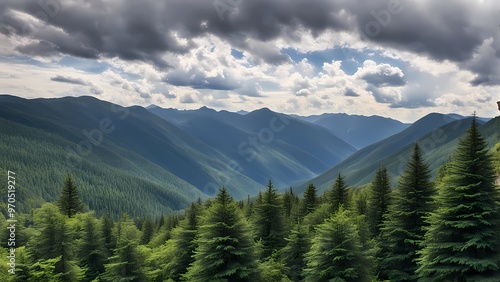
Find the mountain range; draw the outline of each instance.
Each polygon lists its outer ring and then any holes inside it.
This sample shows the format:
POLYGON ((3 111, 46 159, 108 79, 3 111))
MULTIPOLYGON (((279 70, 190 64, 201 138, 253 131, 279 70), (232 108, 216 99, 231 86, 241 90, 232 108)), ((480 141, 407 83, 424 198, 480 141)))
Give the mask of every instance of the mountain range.
MULTIPOLYGON (((450 160, 459 140, 470 127, 473 117, 464 117, 459 115, 431 113, 417 121, 403 131, 362 149, 353 154, 342 162, 324 173, 294 188, 297 193, 302 193, 311 182, 315 185, 320 193, 332 187, 333 181, 339 173, 345 176, 347 184, 351 186, 360 186, 368 184, 373 179, 376 169, 384 165, 388 170, 392 182, 392 187, 396 185, 398 176, 404 171, 406 163, 408 162, 415 143, 419 144, 433 176, 437 174, 438 169, 444 164, 450 160)), ((479 129, 485 138, 490 149, 500 140, 500 116, 493 119, 478 118, 479 129)))
MULTIPOLYGON (((395 179, 416 140, 426 147, 433 171, 448 159, 457 139, 470 125, 469 120, 457 115, 431 114, 410 125, 392 119, 375 116, 367 117, 342 114, 327 114, 305 117, 277 113, 265 108, 249 112, 216 111, 205 107, 195 110, 166 109, 152 105, 146 108, 137 106, 123 107, 91 97, 70 97, 51 99, 25 99, 8 95, 0 95, 0 175, 8 170, 16 171, 19 181, 19 206, 22 212, 58 198, 66 173, 73 175, 83 200, 91 209, 115 215, 125 212, 133 216, 168 213, 184 208, 192 201, 213 196, 220 186, 225 186, 237 200, 255 195, 265 187, 268 179, 272 179, 277 188, 285 188, 292 185, 299 194, 309 182, 315 183, 321 191, 327 189, 339 172, 345 174, 350 185, 364 185, 370 181, 374 171, 380 165, 386 165, 395 179)), ((498 139, 498 119, 493 119, 480 127, 487 135, 492 146, 498 139)))

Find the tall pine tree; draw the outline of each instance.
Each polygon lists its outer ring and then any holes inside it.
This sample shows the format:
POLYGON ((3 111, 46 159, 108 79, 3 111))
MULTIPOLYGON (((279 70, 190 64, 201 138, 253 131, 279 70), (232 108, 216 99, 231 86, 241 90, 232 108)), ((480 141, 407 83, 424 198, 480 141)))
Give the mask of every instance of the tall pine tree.
POLYGON ((288 277, 293 281, 300 281, 304 278, 302 275, 302 271, 306 264, 305 259, 305 254, 309 251, 310 247, 310 241, 308 237, 307 229, 303 227, 300 221, 291 232, 289 236, 286 238, 287 244, 281 251, 281 256, 285 264, 289 269, 288 273, 288 277))
POLYGON ((301 213, 302 216, 305 216, 314 211, 318 204, 318 200, 316 188, 312 183, 310 183, 304 193, 304 198, 302 202, 301 213))
POLYGON ((273 251, 283 247, 285 243, 284 238, 285 229, 284 224, 283 210, 281 202, 276 190, 273 186, 270 179, 268 183, 267 191, 262 194, 262 198, 256 202, 253 217, 253 223, 254 223, 256 239, 262 241, 263 249, 262 256, 267 257, 271 255, 273 251))
POLYGON ((194 239, 195 239, 198 226, 198 218, 201 213, 201 203, 192 203, 186 212, 186 218, 180 222, 179 226, 174 229, 172 233, 173 233, 172 243, 175 251, 175 255, 171 261, 166 265, 166 271, 169 277, 176 281, 184 274, 189 266, 194 260, 193 256, 196 246, 194 239))
POLYGON ((63 214, 69 217, 73 217, 76 213, 83 212, 85 207, 78 194, 76 186, 74 185, 72 177, 68 174, 65 180, 65 182, 60 198, 58 202, 58 206, 62 214, 63 214))
POLYGON ((417 272, 421 281, 500 281, 500 258, 499 254, 500 240, 500 210, 499 205, 500 197, 498 189, 495 185, 495 175, 491 158, 486 149, 486 143, 479 133, 475 115, 472 124, 465 137, 461 139, 451 162, 447 167, 447 173, 438 187, 437 208, 429 217, 430 226, 425 235, 424 248, 420 253, 421 257, 417 272))
POLYGON ((223 186, 219 191, 215 200, 212 204, 205 212, 201 219, 200 225, 198 229, 198 236, 195 242, 198 246, 194 255, 195 260, 184 277, 188 281, 194 282, 217 281, 254 281, 255 270, 257 266, 254 254, 254 243, 250 235, 250 228, 243 216, 241 211, 223 186))
POLYGON ((106 250, 102 238, 102 234, 98 228, 97 219, 91 214, 85 214, 83 221, 83 232, 81 241, 78 247, 78 252, 79 262, 85 271, 83 281, 93 281, 99 274, 104 272, 104 264, 107 258, 106 250))
POLYGON ((306 255, 307 266, 304 270, 305 282, 327 281, 366 282, 371 281, 370 271, 367 267, 366 255, 364 254, 356 226, 352 221, 347 211, 341 208, 323 223, 317 227, 316 234, 312 241, 312 245, 310 250, 306 255))
POLYGON ((387 212, 390 199, 390 193, 391 191, 388 173, 386 167, 382 167, 377 170, 374 180, 373 179, 371 186, 371 191, 369 201, 369 216, 370 230, 373 237, 377 237, 379 235, 383 220, 387 212))
POLYGON ((345 182, 345 178, 339 173, 338 176, 335 181, 331 193, 330 198, 331 196, 332 211, 335 212, 339 209, 340 205, 347 209, 348 208, 349 200, 349 192, 348 187, 345 182))
POLYGON ((418 281, 414 272, 417 268, 416 260, 418 257, 417 251, 421 249, 425 231, 424 229, 427 225, 424 219, 433 209, 433 202, 434 188, 430 180, 430 171, 428 165, 424 162, 419 145, 415 144, 412 156, 399 180, 397 189, 394 191, 387 218, 383 225, 382 232, 382 240, 386 242, 388 251, 383 259, 382 268, 388 275, 389 281, 418 281))

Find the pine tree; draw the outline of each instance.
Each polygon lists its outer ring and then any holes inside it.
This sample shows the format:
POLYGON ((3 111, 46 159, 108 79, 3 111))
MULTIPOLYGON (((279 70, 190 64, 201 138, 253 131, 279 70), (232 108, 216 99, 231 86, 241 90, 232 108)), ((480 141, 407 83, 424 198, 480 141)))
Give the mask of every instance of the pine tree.
POLYGON ((151 219, 152 218, 147 217, 143 222, 141 230, 142 231, 141 235, 140 244, 148 244, 151 240, 154 234, 154 225, 151 219))
POLYGON ((101 217, 100 222, 100 229, 102 236, 104 247, 105 247, 106 257, 111 257, 112 253, 116 246, 116 238, 114 234, 113 233, 114 223, 113 219, 106 214, 105 214, 101 217))
POLYGON ((331 192, 331 197, 332 211, 335 212, 342 206, 347 209, 349 204, 349 192, 348 187, 345 182, 345 178, 339 173, 337 178, 336 179, 331 192))
POLYGON ((384 217, 387 213, 388 207, 390 200, 390 194, 391 190, 390 186, 388 173, 386 167, 382 167, 377 170, 374 180, 373 179, 371 186, 371 191, 369 201, 369 214, 370 230, 373 237, 377 237, 379 235, 381 226, 383 222, 384 217))
POLYGON ((317 227, 316 234, 312 241, 312 245, 310 250, 305 257, 307 265, 303 273, 305 277, 304 281, 308 282, 327 281, 335 281, 358 282, 371 281, 371 277, 369 277, 369 269, 366 269, 366 265, 370 265, 366 261, 366 257, 363 252, 356 226, 351 220, 347 211, 342 208, 323 223, 317 227))
POLYGON ((62 191, 61 196, 58 202, 58 205, 61 212, 63 214, 70 218, 74 216, 76 213, 83 212, 85 207, 78 194, 76 186, 74 185, 72 177, 69 175, 67 175, 64 186, 62 191))
POLYGON ((137 244, 134 242, 127 239, 119 240, 113 256, 109 258, 110 263, 105 265, 106 272, 101 277, 100 281, 113 282, 130 281, 139 282, 146 281, 146 277, 142 270, 141 259, 137 250, 137 244))
POLYGON ((99 274, 104 272, 104 264, 107 258, 105 248, 101 234, 98 228, 97 221, 93 215, 86 215, 83 224, 83 233, 79 247, 78 254, 80 264, 85 270, 84 278, 83 281, 93 281, 99 274))
POLYGON ((301 212, 302 216, 305 216, 313 211, 317 207, 318 203, 317 192, 315 187, 311 182, 308 186, 308 187, 304 193, 304 198, 302 204, 301 212))
POLYGON ((172 260, 168 263, 166 271, 171 279, 178 281, 180 278, 186 271, 190 264, 194 262, 193 256, 196 246, 194 239, 195 239, 198 226, 198 218, 201 213, 201 203, 192 203, 190 207, 186 211, 186 218, 180 222, 179 226, 173 230, 172 242, 175 254, 172 260))
POLYGON ((81 270, 73 260, 73 250, 72 237, 66 222, 65 216, 61 214, 55 205, 48 203, 35 211, 35 225, 40 231, 39 235, 33 237, 29 244, 29 251, 34 261, 39 261, 41 266, 53 267, 54 273, 64 281, 71 281, 81 279, 81 270))
POLYGON ((210 207, 203 213, 198 231, 198 236, 195 241, 198 246, 194 255, 195 260, 184 276, 186 280, 191 282, 220 281, 254 281, 255 270, 257 266, 254 254, 254 244, 250 235, 250 228, 243 216, 241 211, 236 205, 224 187, 222 187, 219 191, 215 200, 210 207))
POLYGON ((387 218, 383 225, 382 232, 382 240, 386 242, 388 251, 382 263, 382 268, 388 275, 389 281, 418 281, 414 272, 417 268, 416 260, 418 256, 417 252, 421 249, 425 231, 424 229, 427 225, 424 219, 432 210, 434 189, 430 179, 430 171, 428 166, 423 159, 420 147, 416 144, 411 158, 399 180, 398 186, 393 195, 387 218))
POLYGON ((285 192, 283 195, 283 206, 284 214, 286 218, 290 219, 291 214, 293 205, 294 197, 293 191, 291 187, 290 186, 290 190, 285 192))
POLYGON ((486 149, 486 144, 479 132, 475 115, 472 124, 465 137, 460 140, 458 147, 447 167, 448 172, 438 187, 437 209, 429 215, 430 226, 425 235, 424 248, 420 253, 419 267, 417 271, 421 281, 500 281, 500 258, 499 254, 500 244, 500 209, 499 205, 500 197, 498 189, 495 185, 495 175, 491 158, 486 149))
POLYGON ((302 227, 301 223, 298 223, 287 238, 286 237, 287 244, 281 251, 281 256, 286 265, 289 269, 288 273, 288 277, 293 281, 300 281, 304 278, 302 275, 302 271, 305 266, 305 254, 309 251, 310 247, 310 240, 309 240, 306 228, 302 227))
POLYGON ((257 240, 262 240, 263 248, 263 257, 267 257, 271 255, 273 251, 283 247, 285 243, 284 236, 285 231, 282 205, 276 190, 273 186, 271 180, 269 180, 267 190, 262 196, 262 198, 256 202, 255 208, 253 216, 253 221, 255 229, 255 235, 257 240))
POLYGON ((109 263, 105 265, 105 272, 100 277, 102 281, 110 282, 129 281, 138 281, 136 282, 146 281, 146 277, 143 271, 142 264, 142 259, 137 249, 139 236, 140 232, 130 218, 125 213, 120 219, 117 225, 116 247, 113 252, 113 256, 109 257, 109 263))

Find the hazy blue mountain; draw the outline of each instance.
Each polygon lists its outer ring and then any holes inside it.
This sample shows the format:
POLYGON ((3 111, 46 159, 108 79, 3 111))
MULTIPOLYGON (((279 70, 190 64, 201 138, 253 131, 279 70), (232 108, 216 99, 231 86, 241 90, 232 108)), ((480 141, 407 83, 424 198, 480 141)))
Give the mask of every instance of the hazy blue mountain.
MULTIPOLYGON (((338 173, 345 175, 348 185, 358 186, 366 184, 371 181, 376 170, 380 166, 386 166, 393 181, 404 170, 404 166, 408 160, 415 142, 419 142, 424 152, 427 159, 431 165, 431 168, 435 173, 436 169, 449 159, 456 143, 458 138, 470 127, 470 118, 461 119, 461 116, 432 113, 422 118, 403 131, 390 137, 364 148, 358 151, 339 164, 310 181, 316 185, 320 191, 329 189, 338 173)), ((299 193, 304 190, 309 182, 305 182, 297 187, 297 192, 299 193)), ((485 123, 479 120, 480 124, 485 123)))
POLYGON ((331 131, 335 135, 359 149, 363 148, 402 131, 410 126, 410 124, 406 124, 396 120, 379 116, 372 116, 350 115, 342 113, 334 114, 327 113, 327 114, 309 116, 305 117, 295 116, 298 118, 324 127, 331 131))
POLYGON ((141 207, 141 213, 150 212, 165 212, 182 208, 195 198, 214 194, 219 185, 226 185, 233 196, 240 198, 255 194, 263 184, 256 182, 229 166, 230 160, 225 155, 163 119, 141 107, 125 108, 90 97, 28 100, 2 94, 0 98, 1 141, 0 166, 7 169, 16 169, 28 179, 26 186, 38 191, 38 196, 46 200, 52 200, 57 196, 64 177, 58 174, 71 172, 85 183, 82 195, 83 199, 105 202, 112 199, 111 211, 126 211, 134 215, 133 205, 128 206, 133 199, 146 198, 152 201, 147 206, 141 207), (127 184, 135 186, 126 188, 127 192, 133 189, 135 193, 126 193, 122 191, 127 184), (96 189, 104 191, 102 196, 96 193, 96 189), (39 175, 41 179, 35 179, 33 175, 39 175))
POLYGON ((311 178, 338 163, 357 150, 354 147, 334 135, 325 128, 293 118, 283 114, 276 113, 266 108, 254 111, 244 115, 223 111, 217 111, 204 107, 197 110, 187 110, 163 109, 156 107, 149 110, 154 113, 179 127, 205 143, 221 152, 231 160, 233 164, 244 174, 259 183, 264 183, 268 178, 272 178, 274 183, 279 186, 302 180, 311 178))

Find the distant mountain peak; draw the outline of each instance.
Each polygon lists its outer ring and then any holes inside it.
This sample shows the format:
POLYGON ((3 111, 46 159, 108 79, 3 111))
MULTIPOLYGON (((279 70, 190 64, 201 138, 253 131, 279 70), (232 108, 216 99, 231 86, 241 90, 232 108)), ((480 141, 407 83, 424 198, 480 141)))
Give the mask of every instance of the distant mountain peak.
POLYGON ((152 104, 146 107, 146 109, 150 110, 148 109, 158 108, 162 108, 154 104, 152 104))
POLYGON ((208 106, 203 106, 199 108, 198 111, 205 112, 215 112, 217 111, 211 108, 206 107, 208 106))

